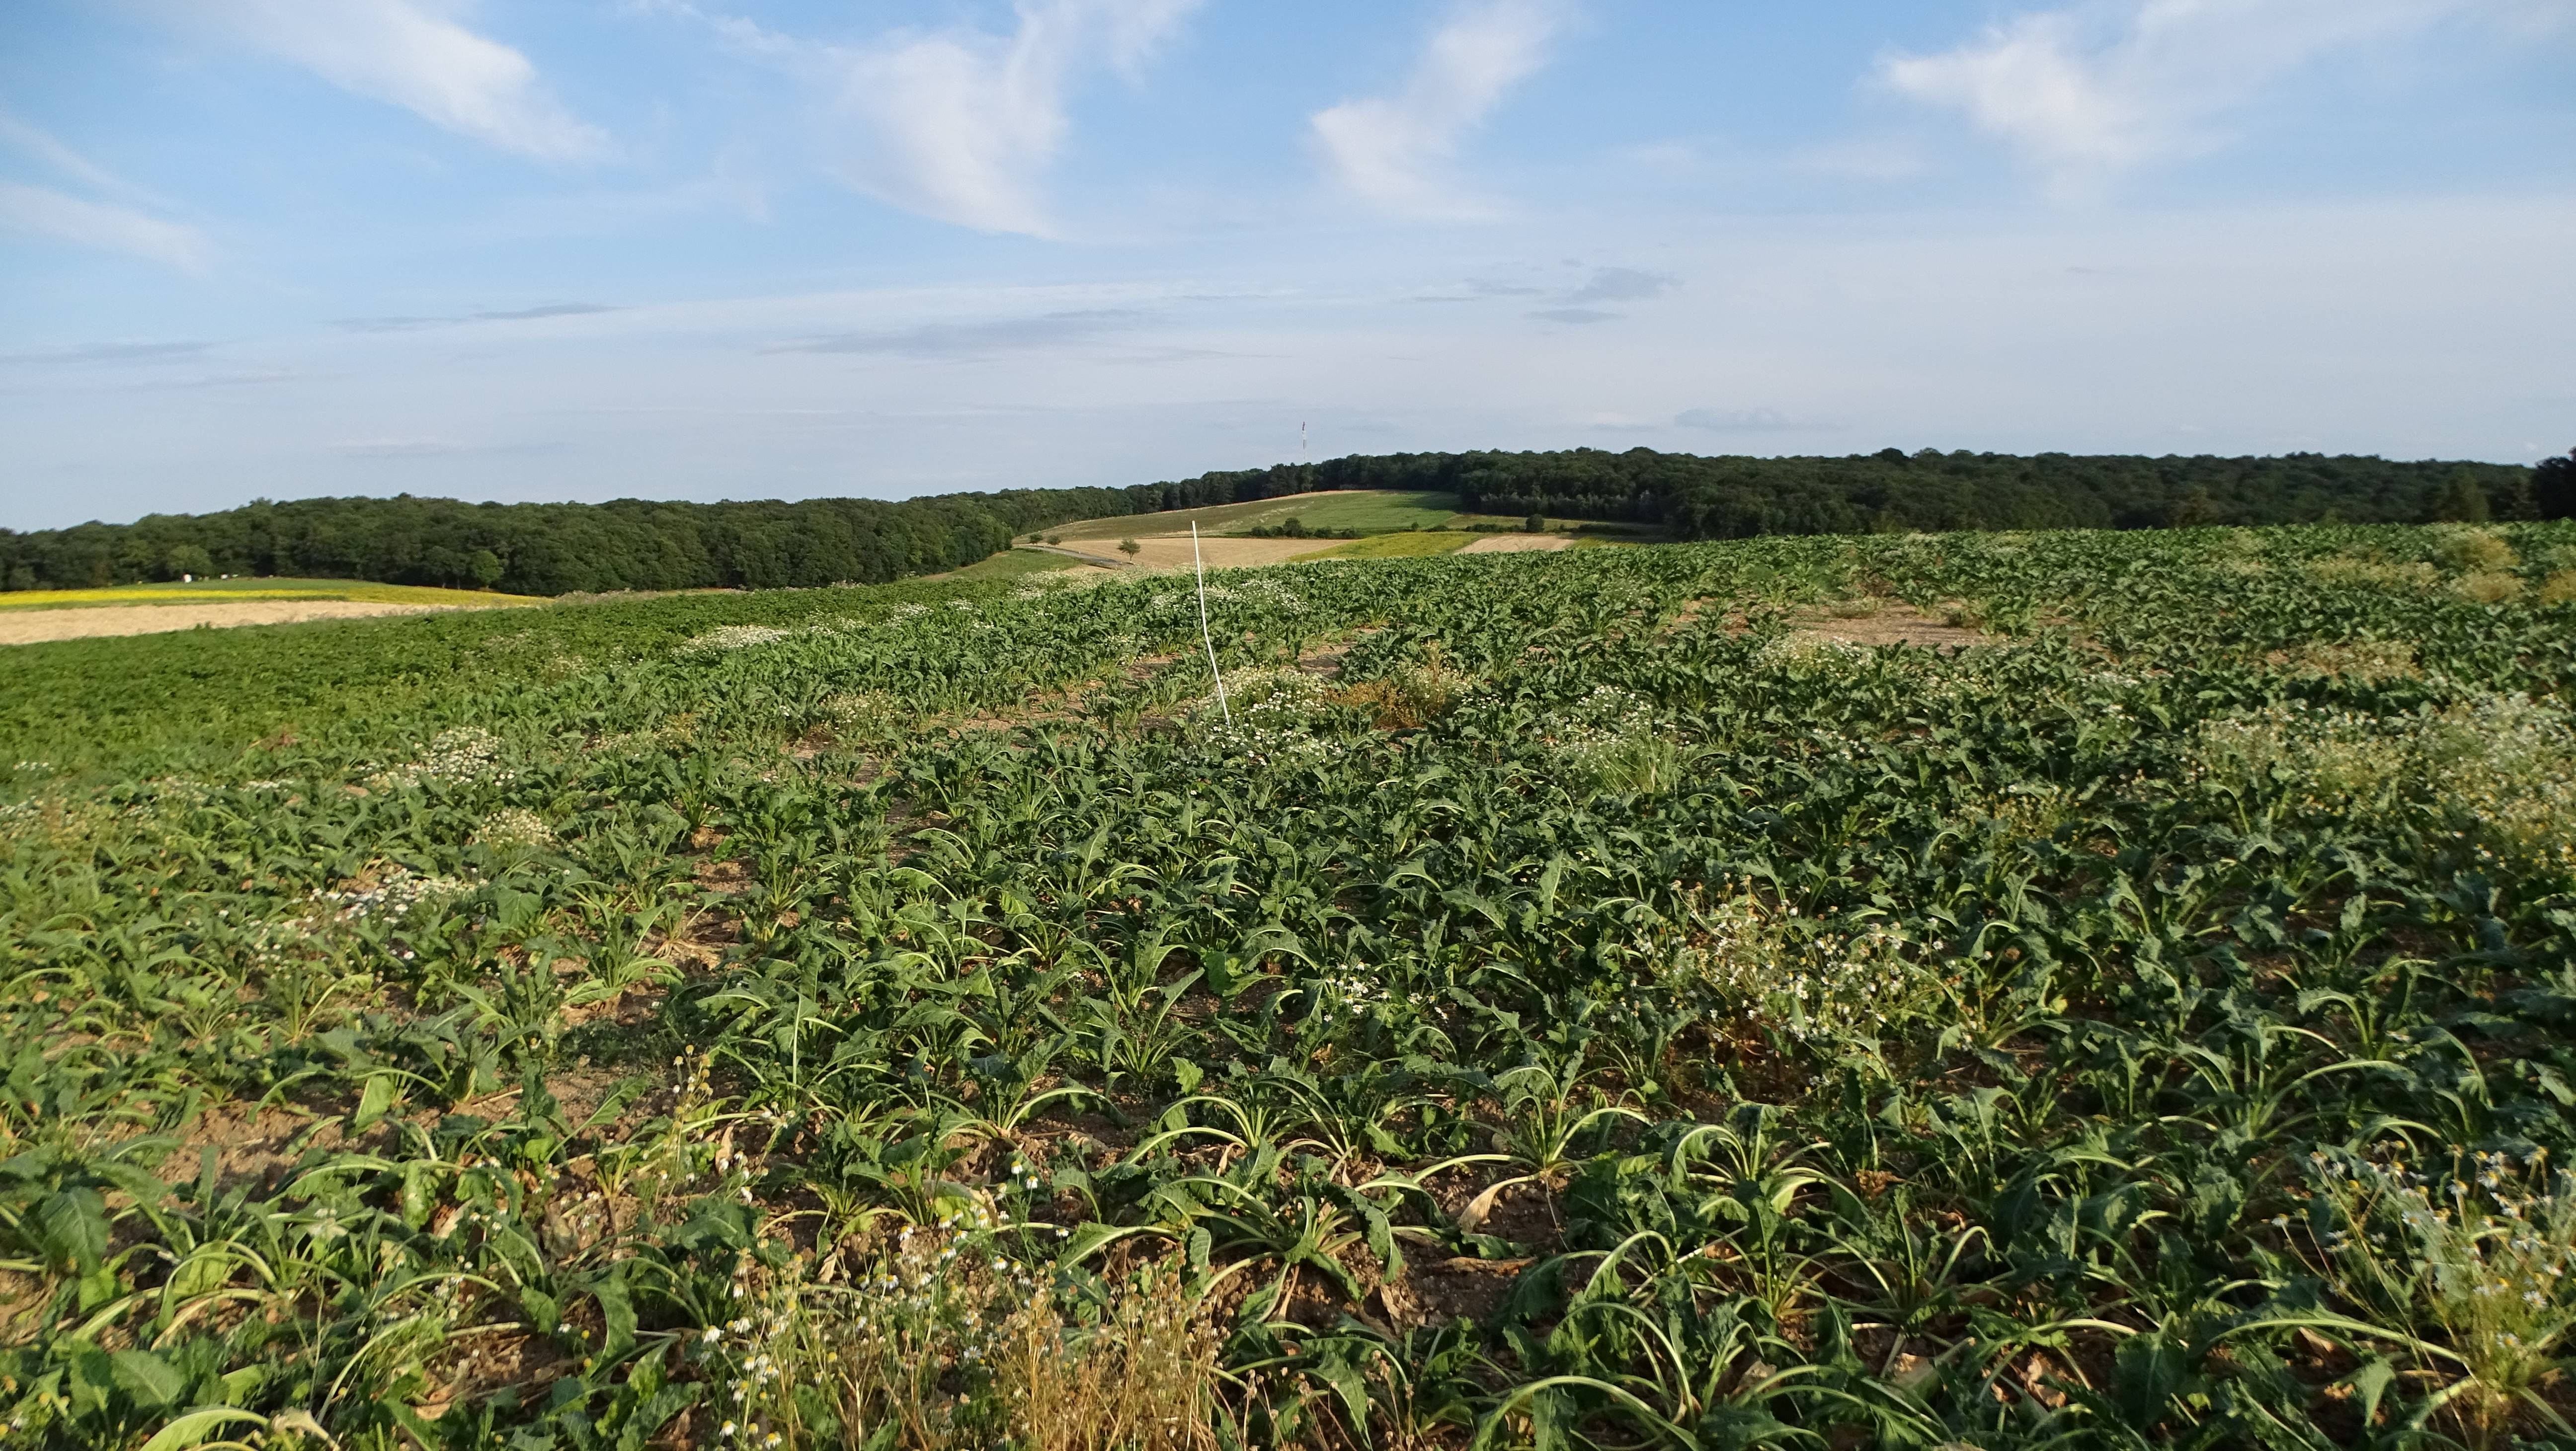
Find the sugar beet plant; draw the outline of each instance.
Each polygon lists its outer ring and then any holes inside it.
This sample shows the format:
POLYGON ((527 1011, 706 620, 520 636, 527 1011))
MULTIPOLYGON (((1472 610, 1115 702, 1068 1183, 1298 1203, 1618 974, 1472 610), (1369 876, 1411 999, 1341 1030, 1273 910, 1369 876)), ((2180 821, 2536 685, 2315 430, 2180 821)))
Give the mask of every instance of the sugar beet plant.
POLYGON ((2536 527, 1825 539, 1299 566, 1224 575, 1208 592, 1229 707, 1216 709, 1191 595, 1167 579, 687 597, 364 626, 34 647, 10 657, 1 830, 0 1425, 28 1447, 488 1447, 2494 1447, 2574 1442, 2575 1189, 2576 531, 2536 527))

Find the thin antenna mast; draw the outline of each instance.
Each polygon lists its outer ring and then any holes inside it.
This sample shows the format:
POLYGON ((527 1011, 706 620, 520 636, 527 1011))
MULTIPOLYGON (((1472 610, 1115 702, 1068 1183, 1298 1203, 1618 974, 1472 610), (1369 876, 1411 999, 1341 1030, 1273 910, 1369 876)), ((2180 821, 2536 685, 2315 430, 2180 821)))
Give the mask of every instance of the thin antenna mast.
POLYGON ((1193 545, 1194 568, 1196 572, 1198 609, 1203 637, 1223 717, 1230 727, 1231 715, 1209 628, 1205 596, 1204 567, 1200 549, 1197 525, 1195 519, 1191 526, 1193 545))
POLYGON ((1308 423, 1301 421, 1300 430, 1301 463, 1311 465, 1311 451, 1308 441, 1308 423))

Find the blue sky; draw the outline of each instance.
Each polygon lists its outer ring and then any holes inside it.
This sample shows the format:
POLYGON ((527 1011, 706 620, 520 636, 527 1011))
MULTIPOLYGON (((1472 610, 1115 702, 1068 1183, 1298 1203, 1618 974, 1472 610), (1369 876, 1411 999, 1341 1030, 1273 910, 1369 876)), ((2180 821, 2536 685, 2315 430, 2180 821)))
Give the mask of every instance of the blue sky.
POLYGON ((32 528, 301 495, 410 492, 481 499, 758 498, 1129 482, 1293 459, 1304 422, 1316 453, 1647 445, 1696 452, 1847 453, 1883 447, 2225 453, 2307 450, 2530 460, 2576 439, 2576 0, 1842 0, 1377 0, 15 0, 0 9, 0 527, 32 528))

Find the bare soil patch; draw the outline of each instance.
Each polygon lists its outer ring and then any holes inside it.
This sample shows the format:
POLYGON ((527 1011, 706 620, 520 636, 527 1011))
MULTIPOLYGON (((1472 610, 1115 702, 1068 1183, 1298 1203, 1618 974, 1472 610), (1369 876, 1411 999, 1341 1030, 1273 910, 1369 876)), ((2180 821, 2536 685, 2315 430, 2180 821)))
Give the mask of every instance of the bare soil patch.
POLYGON ((1409 1262, 1403 1274, 1380 1285, 1377 1293, 1390 1321, 1399 1329, 1446 1325, 1460 1318, 1479 1323, 1489 1321, 1501 1307, 1520 1272, 1536 1261, 1529 1259, 1495 1261, 1456 1258, 1428 1263, 1409 1262))
MULTIPOLYGON (((1092 563, 1156 573, 1191 570, 1200 559, 1208 569, 1257 567, 1322 556, 1349 542, 1303 538, 1244 538, 1203 536, 1195 543, 1186 535, 1135 536, 1140 549, 1133 557, 1120 552, 1114 539, 1069 540, 1049 550, 1092 563)), ((1494 534, 1475 539, 1456 552, 1467 554, 1561 550, 1575 543, 1571 535, 1494 534)))
MULTIPOLYGON (((1115 541, 1086 540, 1059 546, 1059 552, 1076 553, 1085 560, 1121 566, 1130 564, 1146 572, 1186 571, 1194 567, 1193 542, 1187 535, 1138 537, 1139 551, 1132 559, 1118 550, 1115 541)), ((1262 566, 1286 562, 1332 547, 1332 542, 1309 539, 1203 538, 1197 541, 1199 555, 1209 569, 1262 566)))
POLYGON ((432 612, 458 608, 505 608, 509 605, 471 606, 405 604, 340 600, 275 600, 195 604, 112 606, 27 611, 0 616, 0 646, 85 638, 136 635, 193 629, 200 625, 219 628, 432 612))
POLYGON ((1570 548, 1575 542, 1572 536, 1557 534, 1495 534, 1474 540, 1457 552, 1461 554, 1480 554, 1552 551, 1570 548))
POLYGON ((1817 616, 1798 620, 1798 633, 1809 638, 1825 639, 1853 645, 1906 645, 1933 649, 2009 643, 1969 626, 1952 624, 1932 617, 1911 606, 1890 603, 1857 617, 1817 616))

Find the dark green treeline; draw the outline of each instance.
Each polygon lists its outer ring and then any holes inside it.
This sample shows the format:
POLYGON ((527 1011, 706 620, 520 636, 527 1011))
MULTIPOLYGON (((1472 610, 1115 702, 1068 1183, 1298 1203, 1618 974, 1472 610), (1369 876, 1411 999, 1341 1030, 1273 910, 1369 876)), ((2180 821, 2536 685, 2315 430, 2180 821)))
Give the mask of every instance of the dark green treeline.
POLYGON ((1882 453, 1844 457, 1707 457, 1639 450, 1369 455, 1134 486, 955 494, 892 502, 856 499, 701 504, 626 500, 602 504, 477 504, 406 496, 263 502, 224 512, 0 535, 0 584, 10 589, 87 587, 198 574, 307 576, 500 589, 520 593, 875 583, 967 565, 1051 524, 1339 489, 1417 489, 1458 493, 1471 511, 1641 522, 1687 538, 1915 530, 2160 527, 2210 523, 2369 522, 2562 516, 2576 510, 2576 468, 2556 459, 2540 467, 2299 454, 2262 458, 1882 453))

